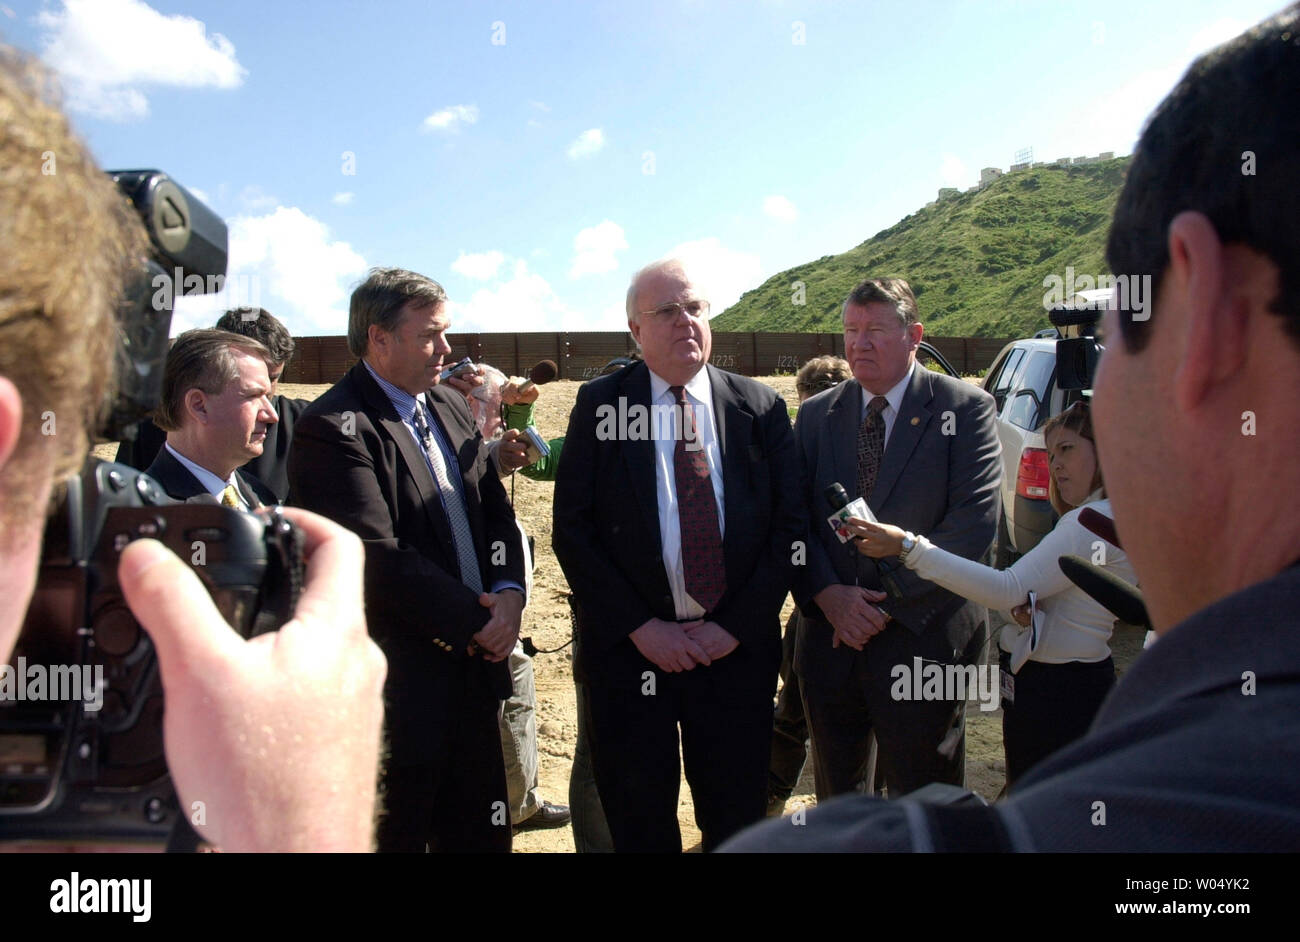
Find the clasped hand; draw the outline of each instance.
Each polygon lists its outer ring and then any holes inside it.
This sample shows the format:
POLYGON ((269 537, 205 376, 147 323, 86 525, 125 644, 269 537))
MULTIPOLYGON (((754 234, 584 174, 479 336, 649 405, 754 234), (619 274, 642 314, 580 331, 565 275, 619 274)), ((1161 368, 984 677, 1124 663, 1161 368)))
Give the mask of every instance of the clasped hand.
POLYGON ((642 655, 664 671, 671 673, 691 670, 698 664, 708 665, 734 651, 738 645, 738 640, 715 622, 702 620, 683 623, 669 622, 655 617, 631 633, 630 637, 642 655))
POLYGON ((500 592, 480 594, 479 603, 492 612, 489 622, 473 635, 468 654, 472 655, 481 650, 485 660, 494 663, 505 660, 513 649, 520 631, 522 613, 525 602, 523 594, 513 589, 504 589, 500 592))

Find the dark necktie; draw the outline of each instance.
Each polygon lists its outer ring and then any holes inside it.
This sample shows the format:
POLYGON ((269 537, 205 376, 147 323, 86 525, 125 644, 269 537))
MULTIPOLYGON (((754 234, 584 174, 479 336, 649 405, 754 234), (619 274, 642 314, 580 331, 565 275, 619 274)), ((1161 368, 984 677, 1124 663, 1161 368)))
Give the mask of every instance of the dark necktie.
POLYGON ((425 416, 423 407, 417 398, 413 422, 433 469, 451 527, 463 584, 478 594, 484 592, 472 535, 462 497, 459 491, 451 480, 444 455, 425 416))
POLYGON ((857 494, 867 501, 878 475, 885 443, 885 424, 882 413, 888 402, 884 396, 876 396, 869 403, 867 413, 858 431, 857 452, 857 494))
POLYGON ((726 589, 723 550, 716 502, 704 447, 695 427, 694 411, 686 401, 684 386, 670 386, 682 418, 682 433, 675 445, 674 464, 685 587, 688 594, 708 613, 712 612, 726 589))

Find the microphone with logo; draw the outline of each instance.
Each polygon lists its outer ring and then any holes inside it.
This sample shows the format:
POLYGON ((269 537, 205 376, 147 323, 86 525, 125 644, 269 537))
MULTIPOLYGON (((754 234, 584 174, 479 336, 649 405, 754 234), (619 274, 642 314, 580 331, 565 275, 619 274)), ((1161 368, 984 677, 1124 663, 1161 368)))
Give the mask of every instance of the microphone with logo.
MULTIPOLYGON (((892 574, 899 566, 886 560, 864 557, 854 548, 855 562, 868 558, 874 564, 882 586, 892 599, 903 600, 903 594, 892 574)), ((837 481, 824 488, 824 496, 834 511, 839 511, 849 506, 851 502, 844 487, 837 481)), ((854 514, 861 517, 871 518, 869 509, 865 514, 854 514)), ((849 542, 857 542, 862 538, 852 535, 849 542)), ((881 604, 882 611, 888 610, 881 604)), ((866 501, 862 501, 864 508, 866 501)))

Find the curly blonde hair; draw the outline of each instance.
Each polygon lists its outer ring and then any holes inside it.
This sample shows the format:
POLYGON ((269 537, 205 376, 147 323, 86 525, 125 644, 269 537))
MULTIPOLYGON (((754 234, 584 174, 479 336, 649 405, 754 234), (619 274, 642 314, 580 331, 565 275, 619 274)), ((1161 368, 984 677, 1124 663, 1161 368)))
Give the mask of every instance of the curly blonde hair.
POLYGON ((14 525, 44 511, 34 500, 50 482, 78 469, 88 450, 88 436, 102 415, 111 384, 118 330, 115 317, 127 273, 142 260, 147 243, 142 224, 73 132, 58 105, 58 92, 50 72, 25 54, 0 45, 0 233, 0 374, 13 382, 22 399, 22 425, 15 451, 0 471, 0 538, 14 525))

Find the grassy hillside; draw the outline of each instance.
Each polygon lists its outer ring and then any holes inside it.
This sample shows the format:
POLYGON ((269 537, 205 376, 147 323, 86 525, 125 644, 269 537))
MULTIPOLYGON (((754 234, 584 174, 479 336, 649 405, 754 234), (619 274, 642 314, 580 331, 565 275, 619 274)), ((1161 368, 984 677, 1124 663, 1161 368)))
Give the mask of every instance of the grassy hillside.
POLYGON ((1109 271, 1104 262, 1104 245, 1110 217, 1130 158, 1066 168, 1047 167, 1005 175, 980 192, 962 194, 917 212, 844 254, 824 257, 780 273, 750 292, 712 321, 713 330, 839 331, 840 306, 852 287, 864 277, 892 275, 908 279, 916 293, 927 332, 937 336, 1016 336, 1049 326, 1042 304, 1044 278, 1051 273, 1065 278, 1067 265, 1094 278, 1109 271), (805 283, 805 305, 793 304, 796 280, 805 283))

